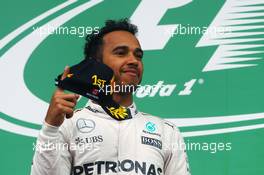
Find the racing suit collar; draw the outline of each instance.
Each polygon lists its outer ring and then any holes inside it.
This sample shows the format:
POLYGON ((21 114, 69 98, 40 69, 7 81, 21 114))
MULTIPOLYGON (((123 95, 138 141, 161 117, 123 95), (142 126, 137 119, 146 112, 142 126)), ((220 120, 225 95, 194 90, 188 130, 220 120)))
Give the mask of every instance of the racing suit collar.
MULTIPOLYGON (((87 104, 87 105, 86 109, 87 108, 90 110, 95 111, 97 112, 106 114, 108 117, 108 115, 101 106, 94 101, 90 100, 89 100, 87 104)), ((136 106, 134 102, 129 106, 126 108, 129 109, 132 117, 133 118, 137 115, 138 111, 136 106)), ((110 115, 109 117, 111 118, 110 115)))

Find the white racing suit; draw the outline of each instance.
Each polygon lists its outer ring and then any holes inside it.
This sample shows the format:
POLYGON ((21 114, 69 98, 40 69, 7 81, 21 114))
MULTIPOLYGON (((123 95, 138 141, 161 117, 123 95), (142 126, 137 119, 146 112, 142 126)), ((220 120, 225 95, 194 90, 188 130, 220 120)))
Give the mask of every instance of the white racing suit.
POLYGON ((37 140, 36 149, 31 170, 31 175, 117 175, 190 175, 187 158, 184 148, 184 142, 177 127, 171 123, 150 115, 137 111, 135 104, 129 107, 133 119, 118 121, 107 115, 101 107, 90 100, 89 105, 85 108, 75 111, 74 116, 70 119, 66 119, 60 127, 55 127, 44 123, 37 140))

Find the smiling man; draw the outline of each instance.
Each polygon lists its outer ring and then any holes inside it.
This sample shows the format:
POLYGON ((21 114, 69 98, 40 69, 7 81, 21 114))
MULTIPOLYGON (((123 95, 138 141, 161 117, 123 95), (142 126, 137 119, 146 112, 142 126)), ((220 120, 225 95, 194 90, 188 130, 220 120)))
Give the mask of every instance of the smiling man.
MULTIPOLYGON (((90 101, 87 107, 74 112, 74 108, 77 102, 78 95, 74 94, 66 94, 63 90, 58 88, 54 93, 42 128, 37 141, 37 148, 34 156, 31 175, 91 175, 109 174, 136 175, 190 175, 188 166, 187 157, 184 148, 184 142, 177 127, 171 123, 150 115, 138 111, 133 100, 133 91, 125 91, 114 92, 113 96, 113 100, 130 111, 132 118, 126 119, 119 121, 109 116, 102 108, 102 107, 94 102, 90 101)), ((85 47, 85 59, 94 59, 107 65, 113 70, 115 78, 113 82, 117 85, 130 85, 135 87, 141 83, 143 72, 143 64, 142 62, 143 52, 136 37, 137 27, 126 20, 113 21, 109 19, 99 33, 87 36, 85 47)), ((61 79, 66 77, 69 72, 69 68, 67 66, 61 79)))

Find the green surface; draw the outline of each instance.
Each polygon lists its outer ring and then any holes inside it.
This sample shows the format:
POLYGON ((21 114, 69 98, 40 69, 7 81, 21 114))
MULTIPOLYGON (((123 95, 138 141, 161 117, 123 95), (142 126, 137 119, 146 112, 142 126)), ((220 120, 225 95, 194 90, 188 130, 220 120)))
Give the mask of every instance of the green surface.
MULTIPOLYGON (((178 35, 170 38, 163 49, 145 51, 143 61, 145 70, 142 85, 154 85, 163 80, 165 85, 177 85, 170 96, 160 96, 160 90, 152 97, 138 98, 135 94, 134 98, 138 107, 142 111, 164 118, 190 118, 223 116, 227 118, 231 116, 239 117, 246 114, 251 115, 264 112, 263 98, 264 81, 262 76, 264 72, 263 53, 259 53, 249 56, 256 56, 263 59, 244 62, 240 64, 256 64, 256 66, 241 68, 202 72, 203 68, 220 46, 214 45, 206 47, 195 47, 203 35, 197 34, 195 35, 178 35), (190 95, 178 95, 185 87, 185 83, 193 79, 197 80, 192 87, 190 95)), ((263 159, 264 155, 264 129, 259 129, 230 133, 192 137, 185 137, 186 145, 193 143, 208 144, 230 144, 232 149, 212 153, 212 150, 187 150, 192 174, 199 175, 264 175, 263 159)), ((84 37, 77 35, 64 35, 53 34, 46 38, 33 52, 25 65, 24 74, 24 81, 29 91, 41 100, 48 103, 54 90, 54 78, 63 71, 65 66, 75 64, 83 58, 84 37)), ((1 156, 1 174, 24 175, 29 174, 33 153, 33 145, 35 138, 2 130, 0 124, 1 156)), ((212 1, 196 0, 183 7, 168 9, 157 25, 171 25, 180 24, 184 26, 191 26, 208 27, 225 4, 230 2, 224 0, 212 1)), ((20 26, 44 12, 66 1, 37 1, 30 0, 26 1, 1 1, 0 20, 0 38, 2 38, 20 26)), ((142 1, 136 0, 129 1, 119 0, 108 0, 83 12, 65 23, 62 27, 101 27, 106 19, 117 19, 131 16, 142 1)), ((181 132, 193 132, 220 129, 225 129, 258 125, 264 123, 264 119, 255 119, 257 120, 241 121, 209 125, 181 127, 181 132)), ((7 115, 0 108, 0 119, 26 128, 39 129, 40 125, 27 122, 7 115)), ((83 4, 88 1, 80 0, 35 24, 34 27, 40 27, 55 18, 83 4)), ((19 41, 34 31, 30 27, 0 50, 0 64, 4 54, 19 41)), ((82 98, 76 107, 80 108, 86 105, 87 100, 82 98)), ((264 46, 258 48, 246 49, 248 51, 264 51, 264 46)), ((263 40, 242 44, 264 44, 263 40)), ((5 74, 5 70, 0 70, 1 76, 5 74)), ((7 99, 2 99, 0 103, 4 104, 7 99)), ((254 31, 263 32, 263 28, 254 31)), ((250 55, 239 55, 244 58, 250 55)), ((263 19, 262 16, 255 19, 263 19)), ((260 23, 252 23, 256 26, 260 23)), ((255 38, 260 37, 258 34, 255 38)))

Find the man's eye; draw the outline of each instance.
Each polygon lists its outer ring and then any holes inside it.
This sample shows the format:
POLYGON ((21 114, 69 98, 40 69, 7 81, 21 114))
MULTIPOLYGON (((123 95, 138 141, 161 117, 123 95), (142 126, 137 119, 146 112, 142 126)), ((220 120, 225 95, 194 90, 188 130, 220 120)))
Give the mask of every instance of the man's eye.
POLYGON ((116 51, 115 54, 121 56, 126 55, 126 52, 124 51, 116 51))
POLYGON ((135 57, 139 58, 141 60, 143 57, 143 53, 141 52, 136 52, 135 55, 135 57))

